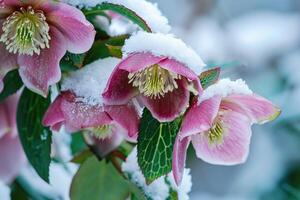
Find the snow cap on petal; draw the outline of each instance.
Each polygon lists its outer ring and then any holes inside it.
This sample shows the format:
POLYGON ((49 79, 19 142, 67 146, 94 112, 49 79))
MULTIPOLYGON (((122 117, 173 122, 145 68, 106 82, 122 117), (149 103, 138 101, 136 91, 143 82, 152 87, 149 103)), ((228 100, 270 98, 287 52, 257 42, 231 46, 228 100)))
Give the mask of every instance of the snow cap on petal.
POLYGON ((154 33, 149 33, 141 31, 126 40, 122 50, 125 56, 134 53, 145 53, 149 52, 155 56, 161 57, 161 56, 170 58, 182 63, 187 67, 188 67, 198 75, 202 72, 203 68, 205 65, 201 58, 189 47, 181 40, 177 38, 170 34, 154 33))
POLYGON ((71 73, 68 77, 63 80, 62 85, 62 91, 72 91, 76 96, 76 100, 82 102, 92 105, 102 105, 103 101, 102 94, 105 88, 111 74, 120 60, 116 58, 106 58, 104 59, 100 59, 86 66, 81 69, 71 73))

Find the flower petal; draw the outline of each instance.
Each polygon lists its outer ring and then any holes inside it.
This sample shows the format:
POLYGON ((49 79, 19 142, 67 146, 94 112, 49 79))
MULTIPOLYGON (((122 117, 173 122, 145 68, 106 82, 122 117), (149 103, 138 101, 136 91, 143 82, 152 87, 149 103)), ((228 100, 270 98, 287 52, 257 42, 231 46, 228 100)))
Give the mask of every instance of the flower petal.
POLYGON ((139 71, 158 63, 163 60, 167 58, 163 57, 159 57, 155 56, 150 53, 133 53, 123 60, 122 60, 118 66, 119 69, 126 70, 126 71, 131 73, 139 71))
POLYGON ((122 70, 117 67, 112 73, 112 74, 109 79, 106 87, 103 94, 102 95, 106 104, 109 105, 123 105, 128 103, 130 99, 137 95, 138 93, 137 89, 133 88, 131 84, 129 84, 128 76, 128 72, 124 70, 122 70))
POLYGON ((21 168, 25 165, 26 161, 25 155, 22 147, 18 137, 8 134, 6 135, 0 139, 0 158, 1 162, 0 173, 0 180, 2 180, 6 183, 10 183, 18 174, 21 168))
POLYGON ((178 117, 182 112, 184 112, 187 107, 188 107, 190 94, 187 88, 187 84, 184 80, 179 80, 178 82, 177 80, 178 87, 177 89, 171 92, 165 93, 164 97, 153 99, 155 98, 148 97, 141 95, 140 97, 144 105, 149 109, 153 116, 155 118, 161 122, 171 121, 178 117))
POLYGON ((70 52, 79 54, 88 51, 91 47, 94 41, 96 33, 92 24, 85 19, 83 15, 78 12, 82 12, 77 9, 77 8, 69 6, 63 3, 60 3, 57 10, 49 13, 48 18, 52 23, 63 35, 65 37, 67 49, 70 52))
POLYGON ((196 100, 190 109, 186 114, 183 120, 179 134, 180 138, 183 138, 192 135, 207 131, 213 124, 214 120, 216 117, 219 110, 221 101, 221 97, 219 96, 215 96, 213 97, 202 102, 201 102, 199 106, 196 100))
POLYGON ((61 104, 61 109, 64 115, 65 119, 66 130, 67 129, 71 129, 72 131, 77 130, 88 128, 96 127, 108 124, 110 124, 112 120, 104 111, 102 107, 96 106, 91 106, 84 103, 76 102, 71 102, 64 100, 61 104))
POLYGON ((185 165, 187 149, 190 143, 190 137, 183 138, 182 140, 178 137, 176 137, 176 138, 173 149, 172 164, 172 168, 174 179, 177 185, 181 185, 179 184, 181 183, 185 165))
POLYGON ((62 124, 65 120, 64 115, 61 108, 61 104, 63 100, 63 99, 62 95, 59 95, 50 106, 47 110, 43 118, 42 124, 44 125, 42 126, 49 126, 52 128, 50 129, 58 132, 62 124))
POLYGON ((159 62, 158 65, 167 70, 180 75, 186 78, 190 81, 193 81, 195 89, 200 96, 202 93, 202 87, 199 79, 197 75, 189 68, 183 64, 173 59, 164 59, 159 62))
MULTIPOLYGON (((256 95, 231 95, 225 99, 229 101, 234 103, 241 107, 251 119, 252 119, 253 123, 257 123, 262 124, 273 120, 277 118, 281 112, 279 108, 275 106, 272 102, 260 96, 256 95)), ((233 109, 235 108, 230 107, 233 109)))
POLYGON ((105 106, 105 110, 112 119, 113 120, 125 129, 126 133, 125 133, 124 137, 129 138, 130 138, 135 141, 137 138, 138 129, 139 121, 138 115, 136 111, 133 107, 125 106, 126 105, 122 106, 105 106))
POLYGON ((90 135, 91 134, 87 134, 84 136, 87 142, 96 153, 102 158, 103 158, 110 153, 115 149, 122 143, 123 139, 123 138, 122 134, 119 133, 120 129, 119 128, 115 126, 112 130, 112 135, 104 139, 99 139, 90 135))
POLYGON ((66 47, 65 45, 64 38, 60 32, 56 28, 52 27, 50 29, 51 40, 50 41, 50 48, 46 49, 43 49, 39 55, 34 54, 33 56, 23 55, 19 55, 18 62, 20 66, 19 72, 22 79, 25 85, 30 89, 46 97, 48 93, 48 87, 58 82, 61 77, 61 73, 59 64, 61 59, 64 55, 66 51, 66 47))
POLYGON ((197 157, 207 162, 212 164, 223 165, 232 165, 239 164, 245 162, 248 155, 251 133, 251 122, 248 117, 242 114, 236 112, 230 111, 224 111, 220 120, 222 128, 222 139, 221 143, 214 143, 212 144, 209 140, 208 133, 203 133, 192 136, 192 142, 196 152, 197 157))

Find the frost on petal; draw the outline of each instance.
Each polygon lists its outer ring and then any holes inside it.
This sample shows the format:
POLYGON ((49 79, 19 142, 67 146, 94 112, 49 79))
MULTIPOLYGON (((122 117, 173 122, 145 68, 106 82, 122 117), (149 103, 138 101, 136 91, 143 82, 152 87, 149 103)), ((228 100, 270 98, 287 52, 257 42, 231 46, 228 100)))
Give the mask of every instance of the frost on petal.
POLYGON ((61 104, 61 108, 63 113, 64 113, 66 128, 71 127, 74 129, 78 130, 88 128, 96 127, 108 124, 112 121, 110 117, 104 111, 102 107, 96 106, 91 106, 84 103, 77 102, 64 100, 61 104))
MULTIPOLYGON (((226 99, 230 102, 232 102, 237 105, 242 109, 243 109, 248 116, 252 119, 253 123, 257 123, 262 124, 273 120, 277 118, 281 112, 279 108, 275 106, 272 102, 260 96, 256 95, 231 95, 226 99)), ((235 109, 233 108, 231 107, 231 109, 235 109)))
POLYGON ((221 125, 221 132, 222 136, 221 141, 211 141, 211 138, 209 136, 210 132, 206 132, 192 136, 192 143, 196 152, 197 157, 207 162, 212 164, 223 165, 232 165, 239 164, 245 162, 248 155, 251 133, 251 122, 248 117, 242 114, 236 112, 230 111, 224 111, 221 118, 219 122, 221 125))
POLYGON ((141 95, 140 98, 144 105, 149 109, 155 119, 156 118, 158 121, 163 122, 172 121, 185 111, 188 107, 190 94, 187 88, 187 84, 185 81, 181 80, 177 82, 178 86, 178 88, 171 92, 166 93, 163 97, 157 98, 146 97, 141 95))
POLYGON ((22 79, 25 85, 30 89, 46 97, 48 93, 48 87, 58 82, 61 77, 61 73, 59 64, 61 59, 64 55, 66 51, 65 41, 63 35, 55 28, 51 26, 50 33, 52 37, 50 41, 50 48, 41 51, 40 55, 34 54, 33 56, 23 55, 19 55, 18 60, 20 67, 19 72, 22 79))
POLYGON ((219 110, 221 101, 221 97, 220 96, 216 96, 202 102, 201 102, 199 106, 196 100, 191 107, 190 107, 183 120, 179 134, 181 138, 200 133, 209 130, 211 126, 212 126, 215 119, 219 110))

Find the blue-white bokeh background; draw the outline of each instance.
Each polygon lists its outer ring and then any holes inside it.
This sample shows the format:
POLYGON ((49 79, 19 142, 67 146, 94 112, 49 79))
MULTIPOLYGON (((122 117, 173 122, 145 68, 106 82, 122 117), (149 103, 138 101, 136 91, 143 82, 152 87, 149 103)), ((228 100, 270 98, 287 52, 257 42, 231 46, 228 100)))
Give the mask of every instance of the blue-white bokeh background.
POLYGON ((174 32, 197 51, 204 60, 211 65, 224 64, 225 71, 222 76, 228 76, 234 79, 240 77, 246 80, 250 87, 259 94, 267 97, 277 104, 282 108, 282 115, 276 121, 263 126, 254 126, 250 155, 248 161, 243 165, 231 167, 213 166, 196 159, 191 148, 188 167, 192 168, 193 184, 191 199, 197 200, 202 199, 208 200, 213 199, 227 199, 231 200, 240 199, 300 199, 300 57, 300 0, 294 0, 203 0, 151 0, 157 2, 159 7, 169 20, 174 32))

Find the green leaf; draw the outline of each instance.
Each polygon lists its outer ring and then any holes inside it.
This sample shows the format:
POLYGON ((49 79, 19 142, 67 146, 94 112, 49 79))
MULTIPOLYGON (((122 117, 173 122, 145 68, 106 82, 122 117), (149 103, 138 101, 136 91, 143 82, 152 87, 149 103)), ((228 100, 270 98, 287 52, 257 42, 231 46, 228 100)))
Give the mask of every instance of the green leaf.
POLYGON ((94 200, 114 200, 125 199, 129 196, 130 192, 129 186, 127 182, 117 171, 111 163, 108 163, 104 160, 100 162, 95 156, 92 156, 83 163, 78 171, 74 177, 72 183, 70 193, 71 200, 81 200, 85 199, 94 200))
POLYGON ((25 88, 20 98, 17 113, 17 124, 20 140, 21 138, 22 145, 28 160, 40 176, 43 179, 47 182, 49 182, 49 167, 51 159, 50 157, 51 147, 51 138, 52 134, 49 128, 42 127, 42 118, 50 103, 50 98, 46 99, 37 94, 32 92, 26 88, 25 88))
POLYGON ((86 56, 84 61, 84 65, 86 65, 95 61, 101 58, 114 57, 119 57, 120 55, 115 56, 115 52, 112 52, 109 48, 109 46, 118 47, 123 46, 125 41, 129 36, 130 35, 119 35, 121 36, 112 37, 106 40, 98 40, 95 42, 94 43, 92 47, 88 52, 86 56))
POLYGON ((150 32, 152 32, 150 28, 144 20, 133 11, 126 7, 122 5, 114 4, 105 2, 101 4, 92 9, 85 10, 83 11, 86 16, 93 15, 97 14, 97 13, 101 14, 104 10, 107 10, 112 11, 121 15, 125 17, 129 20, 136 24, 140 27, 145 31, 150 32))
POLYGON ((122 58, 122 47, 120 46, 115 46, 107 44, 108 45, 106 45, 109 51, 112 56, 118 58, 122 58))
POLYGON ((4 86, 3 90, 0 94, 0 102, 4 100, 7 97, 13 94, 19 90, 22 87, 23 83, 20 77, 17 69, 15 70, 13 70, 7 73, 3 80, 4 86))
POLYGON ((202 72, 199 77, 200 79, 200 81, 202 85, 203 89, 205 89, 211 85, 215 83, 219 80, 220 72, 220 67, 218 67, 202 72))
POLYGON ((149 110, 145 109, 141 120, 139 132, 138 137, 138 142, 137 146, 138 152, 138 162, 141 169, 148 183, 150 183, 161 176, 165 175, 171 171, 172 154, 174 142, 182 119, 179 118, 171 122, 160 123, 160 122, 153 118, 149 110))
POLYGON ((75 71, 76 70, 83 66, 82 65, 84 60, 85 54, 74 54, 67 52, 65 56, 61 59, 60 63, 60 67, 63 72, 75 71))

